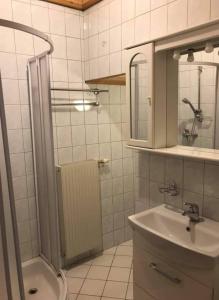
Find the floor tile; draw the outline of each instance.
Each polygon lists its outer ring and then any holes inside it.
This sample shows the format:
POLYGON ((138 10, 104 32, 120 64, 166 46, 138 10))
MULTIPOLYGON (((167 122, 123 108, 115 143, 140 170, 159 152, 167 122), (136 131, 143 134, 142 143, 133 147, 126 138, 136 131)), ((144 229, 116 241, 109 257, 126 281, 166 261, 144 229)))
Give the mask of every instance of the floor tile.
POLYGON ((98 280, 86 279, 81 289, 80 294, 89 295, 97 296, 101 296, 105 285, 105 281, 101 280, 98 280))
POLYGON ((133 256, 133 247, 131 246, 119 246, 116 251, 116 255, 122 255, 133 256))
POLYGON ((99 266, 91 266, 91 267, 87 275, 87 278, 91 279, 95 279, 106 280, 108 276, 110 268, 111 267, 99 266))
POLYGON ((76 300, 77 298, 77 294, 69 294, 67 299, 70 300, 76 300))
POLYGON ((114 256, 112 255, 104 255, 100 256, 94 259, 93 261, 93 265, 100 266, 111 266, 113 259, 114 256))
POLYGON ((103 294, 104 297, 112 297, 116 298, 125 299, 127 288, 127 283, 120 282, 108 281, 107 281, 103 294))
POLYGON ((74 267, 70 270, 69 269, 66 275, 68 277, 84 278, 85 278, 90 268, 90 266, 86 265, 81 265, 74 267))
POLYGON ((123 243, 119 245, 121 246, 133 246, 133 240, 130 240, 123 243))
POLYGON ((133 300, 133 285, 131 282, 128 286, 126 297, 127 300, 133 300))
POLYGON ((78 300, 99 300, 102 298, 95 296, 83 295, 79 295, 77 299, 78 300))
POLYGON ((108 280, 115 281, 124 282, 128 282, 129 280, 130 273, 130 269, 128 268, 122 268, 116 267, 112 267, 110 270, 110 271, 109 275, 108 280))
POLYGON ((79 293, 80 290, 84 281, 83 279, 77 278, 72 278, 68 277, 67 279, 68 291, 69 293, 73 293, 74 294, 79 293))
POLYGON ((105 250, 104 250, 103 254, 114 255, 116 253, 117 247, 112 247, 112 248, 105 250))
POLYGON ((112 264, 113 267, 124 267, 131 268, 132 262, 132 257, 128 256, 115 256, 115 257, 112 264))

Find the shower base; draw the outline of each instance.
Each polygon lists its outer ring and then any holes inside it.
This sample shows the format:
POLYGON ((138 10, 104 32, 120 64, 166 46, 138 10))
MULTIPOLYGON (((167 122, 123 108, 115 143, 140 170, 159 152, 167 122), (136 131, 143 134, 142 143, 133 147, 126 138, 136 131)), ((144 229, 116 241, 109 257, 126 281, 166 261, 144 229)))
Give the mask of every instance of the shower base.
POLYGON ((37 257, 23 264, 23 273, 25 293, 25 300, 40 300, 44 299, 49 300, 65 300, 67 292, 67 287, 64 274, 60 273, 60 277, 57 277, 53 270, 39 257, 37 257))

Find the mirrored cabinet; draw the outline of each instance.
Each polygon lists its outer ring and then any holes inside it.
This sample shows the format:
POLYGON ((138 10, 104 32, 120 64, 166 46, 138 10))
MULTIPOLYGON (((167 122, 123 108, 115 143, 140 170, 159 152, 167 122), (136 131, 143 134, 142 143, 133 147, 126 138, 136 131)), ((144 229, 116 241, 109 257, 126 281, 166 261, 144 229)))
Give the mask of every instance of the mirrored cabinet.
POLYGON ((167 107, 166 98, 166 55, 162 53, 155 53, 153 42, 145 45, 134 48, 127 51, 126 62, 127 66, 126 71, 126 77, 127 97, 129 105, 129 113, 130 137, 128 143, 131 146, 151 148, 155 148, 166 147, 167 143, 166 126, 166 111, 167 107))

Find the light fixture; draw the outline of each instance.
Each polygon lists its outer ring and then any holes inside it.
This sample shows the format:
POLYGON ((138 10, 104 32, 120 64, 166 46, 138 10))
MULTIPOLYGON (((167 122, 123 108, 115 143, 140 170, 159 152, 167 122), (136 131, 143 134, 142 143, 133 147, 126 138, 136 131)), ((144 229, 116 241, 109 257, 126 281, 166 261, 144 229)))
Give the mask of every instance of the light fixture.
POLYGON ((75 100, 74 102, 74 106, 76 110, 80 112, 85 111, 87 111, 91 109, 91 105, 88 103, 91 103, 87 100, 86 100, 80 99, 82 100, 75 100))
POLYGON ((181 54, 179 50, 174 50, 173 57, 173 59, 178 61, 181 57, 181 54))
POLYGON ((207 42, 205 46, 205 52, 208 53, 212 53, 214 50, 213 44, 209 42, 207 42))
POLYGON ((193 62, 194 60, 194 50, 192 49, 188 49, 188 53, 187 62, 193 62))

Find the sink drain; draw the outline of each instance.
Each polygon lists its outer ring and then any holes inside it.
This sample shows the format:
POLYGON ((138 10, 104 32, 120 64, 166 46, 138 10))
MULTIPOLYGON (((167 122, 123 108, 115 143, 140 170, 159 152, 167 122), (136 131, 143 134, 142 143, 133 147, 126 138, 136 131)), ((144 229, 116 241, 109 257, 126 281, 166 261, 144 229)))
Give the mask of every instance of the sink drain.
POLYGON ((32 288, 30 289, 29 289, 28 293, 31 295, 33 295, 37 293, 38 291, 38 289, 36 288, 32 288))

